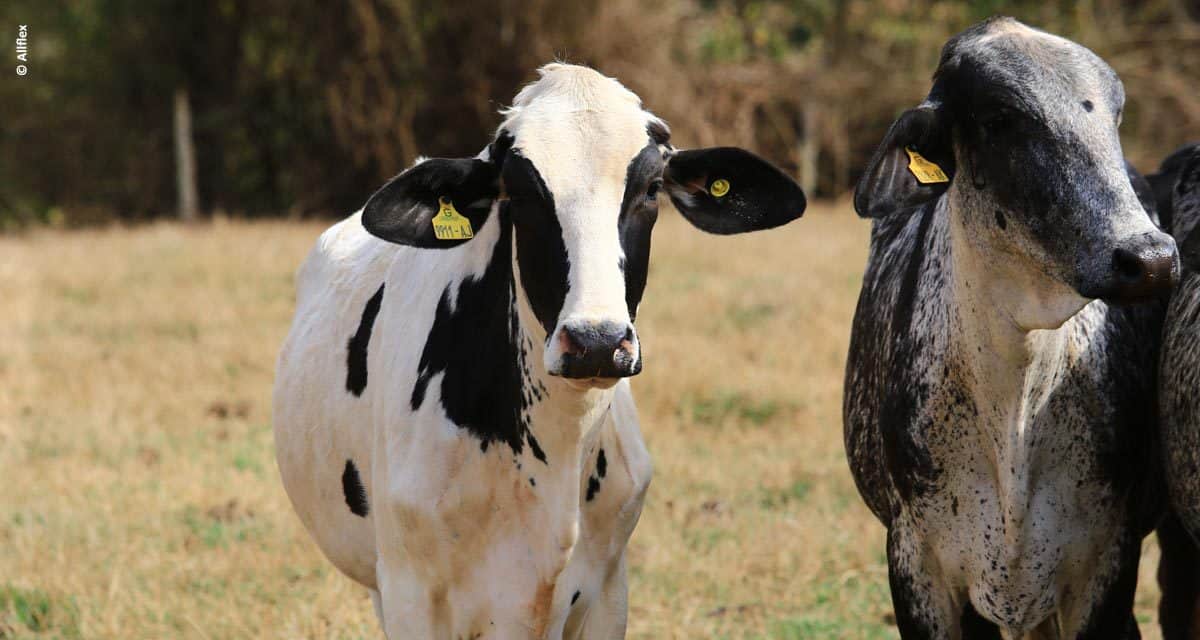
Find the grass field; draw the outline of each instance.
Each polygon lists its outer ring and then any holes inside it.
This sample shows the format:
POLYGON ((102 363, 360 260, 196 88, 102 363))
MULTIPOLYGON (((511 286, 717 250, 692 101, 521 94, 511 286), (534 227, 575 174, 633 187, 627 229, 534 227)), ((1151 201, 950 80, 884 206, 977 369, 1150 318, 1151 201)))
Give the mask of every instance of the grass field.
MULTIPOLYGON (((0 592, 0 638, 381 638, 367 594, 325 562, 295 517, 280 484, 273 459, 270 406, 273 365, 293 308, 292 274, 324 225, 313 223, 216 223, 192 228, 169 225, 70 233, 45 231, 0 238, 0 592)), ((840 397, 848 333, 866 251, 868 226, 843 206, 817 205, 803 220, 779 232, 732 238, 705 236, 665 211, 656 233, 651 277, 638 322, 647 368, 633 383, 656 472, 639 528, 632 539, 630 638, 893 638, 881 527, 861 503, 847 469, 841 442, 840 397)), ((1146 638, 1157 638, 1156 550, 1151 540, 1146 543, 1137 611, 1146 638)))

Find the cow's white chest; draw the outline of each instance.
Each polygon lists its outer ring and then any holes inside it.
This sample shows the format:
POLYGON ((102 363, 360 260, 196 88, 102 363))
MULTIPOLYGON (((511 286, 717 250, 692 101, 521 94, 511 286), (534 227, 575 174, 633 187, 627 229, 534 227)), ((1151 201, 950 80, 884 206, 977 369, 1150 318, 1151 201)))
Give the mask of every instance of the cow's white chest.
MULTIPOLYGON (((612 411, 600 412, 600 423, 569 451, 557 446, 556 429, 570 428, 541 416, 534 419, 531 428, 544 450, 544 462, 526 445, 519 454, 500 442, 483 449, 478 439, 464 435, 454 423, 444 423, 439 433, 392 438, 385 467, 387 497, 376 524, 381 581, 419 584, 445 605, 413 607, 432 614, 432 628, 452 631, 447 637, 569 638, 596 603, 607 604, 612 585, 609 579, 620 568, 626 542, 638 518, 650 473, 649 458, 642 442, 626 384, 622 384, 612 411), (604 452, 603 478, 597 468, 600 451, 604 452)), ((387 619, 406 614, 402 611, 387 610, 387 619)), ((385 596, 386 609, 399 601, 385 596)))
MULTIPOLYGON (((1064 360, 1032 362, 1035 371, 1010 385, 1001 380, 975 378, 971 392, 972 418, 941 425, 952 437, 929 438, 930 452, 941 471, 938 490, 911 505, 911 525, 920 528, 927 546, 937 559, 952 591, 964 593, 978 612, 1009 630, 1029 631, 1065 605, 1063 585, 1083 585, 1107 569, 1096 558, 1107 559, 1106 550, 1113 548, 1112 532, 1119 530, 1120 513, 1106 483, 1087 481, 1099 473, 1092 437, 1097 425, 1106 419, 1101 402, 1079 402, 1089 391, 1077 383, 1061 386, 1064 360)), ((944 408, 962 399, 964 393, 952 390, 958 382, 943 383, 946 389, 927 406, 934 415, 950 415, 944 408)), ((1052 359, 1064 355, 1052 349, 1044 350, 1052 359)))

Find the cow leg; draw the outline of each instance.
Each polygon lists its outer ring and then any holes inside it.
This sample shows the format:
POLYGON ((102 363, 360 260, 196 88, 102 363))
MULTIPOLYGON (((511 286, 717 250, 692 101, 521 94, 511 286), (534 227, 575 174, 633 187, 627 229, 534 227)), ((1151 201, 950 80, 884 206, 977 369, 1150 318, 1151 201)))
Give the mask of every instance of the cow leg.
POLYGON ((1157 530, 1157 537, 1161 551, 1157 577, 1161 593, 1159 616, 1164 640, 1189 640, 1200 635, 1200 605, 1200 551, 1174 513, 1169 513, 1160 524, 1157 530))
MULTIPOLYGON (((1138 640, 1141 636, 1133 612, 1134 597, 1136 589, 1141 548, 1141 538, 1128 530, 1118 548, 1113 550, 1115 558, 1105 557, 1099 558, 1098 566, 1108 566, 1109 561, 1115 565, 1115 574, 1110 577, 1098 576, 1087 585, 1082 585, 1085 593, 1090 591, 1100 596, 1086 603, 1075 611, 1087 611, 1083 620, 1072 620, 1065 625, 1065 635, 1083 640, 1138 640)), ((1068 614, 1068 619, 1076 617, 1068 614)))
POLYGON ((444 590, 431 590, 413 575, 405 571, 385 569, 381 562, 377 569, 379 585, 378 613, 380 613, 385 635, 390 640, 403 640, 409 638, 428 638, 432 640, 450 639, 448 611, 444 590))
POLYGON ((889 581, 898 629, 903 640, 931 640, 935 639, 962 640, 961 612, 956 610, 949 593, 931 568, 933 563, 917 539, 895 522, 888 532, 887 546, 889 569, 889 581))
POLYGON ((623 553, 621 559, 608 576, 600 593, 589 603, 589 607, 576 631, 568 630, 562 637, 581 640, 617 640, 625 637, 628 604, 627 599, 628 590, 627 586, 625 557, 623 553))
POLYGON ((381 596, 379 590, 375 589, 369 590, 375 612, 381 628, 384 626, 384 620, 381 596))

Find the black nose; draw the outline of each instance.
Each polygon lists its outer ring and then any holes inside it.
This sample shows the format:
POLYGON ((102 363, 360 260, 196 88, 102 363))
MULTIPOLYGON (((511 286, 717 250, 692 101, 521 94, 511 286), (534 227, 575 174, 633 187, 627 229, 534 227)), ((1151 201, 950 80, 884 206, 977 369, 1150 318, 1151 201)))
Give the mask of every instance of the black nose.
POLYGON ((567 378, 612 378, 636 375, 641 369, 641 359, 638 353, 636 337, 632 324, 615 322, 570 321, 563 324, 559 334, 560 346, 562 350, 562 366, 560 375, 567 378))
POLYGON ((1178 254, 1174 241, 1168 235, 1156 232, 1141 235, 1113 252, 1112 262, 1114 286, 1111 298, 1118 302, 1137 301, 1169 293, 1178 281, 1180 272, 1178 254))

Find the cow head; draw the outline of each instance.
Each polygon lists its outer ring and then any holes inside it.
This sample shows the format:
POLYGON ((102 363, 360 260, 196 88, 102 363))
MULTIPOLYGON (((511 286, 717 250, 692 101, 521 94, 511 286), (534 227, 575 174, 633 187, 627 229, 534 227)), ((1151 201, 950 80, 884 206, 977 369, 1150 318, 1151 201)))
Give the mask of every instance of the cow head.
POLYGON ((1174 213, 1174 224, 1173 234, 1180 244, 1180 253, 1185 266, 1192 272, 1200 271, 1200 233, 1195 232, 1200 219, 1200 144, 1191 149, 1190 155, 1178 161, 1177 176, 1172 191, 1172 201, 1171 208, 1174 213))
POLYGON ((501 224, 511 224, 515 238, 518 296, 536 319, 546 345, 544 363, 547 373, 604 386, 641 371, 642 357, 634 321, 646 282, 652 230, 658 215, 659 193, 665 193, 688 221, 701 230, 719 234, 734 234, 780 226, 802 215, 805 197, 794 181, 772 165, 746 151, 729 147, 678 151, 669 144, 669 129, 663 121, 642 108, 639 98, 616 81, 585 67, 551 63, 539 71, 541 78, 518 93, 491 145, 475 159, 429 159, 402 173, 371 197, 363 211, 363 224, 372 234, 391 242, 428 249, 451 248, 469 241, 466 237, 437 238, 434 219, 451 208, 478 230, 490 215, 501 215, 501 224))
MULTIPOLYGON (((1092 52, 1076 43, 1030 28, 1008 17, 986 21, 952 38, 944 47, 932 90, 924 103, 898 117, 855 191, 855 207, 862 216, 875 217, 916 207, 947 193, 966 239, 997 265, 1019 265, 1038 289, 1041 301, 1056 299, 1063 310, 1076 309, 1092 298, 1131 302, 1168 291, 1179 274, 1174 241, 1154 226, 1135 193, 1126 170, 1118 134, 1124 100, 1123 86, 1113 70, 1092 52), (916 161, 910 151, 941 168, 944 175, 917 177, 909 166, 916 161)), ((1059 323, 1069 315, 1032 321, 1034 325, 1059 323)))

